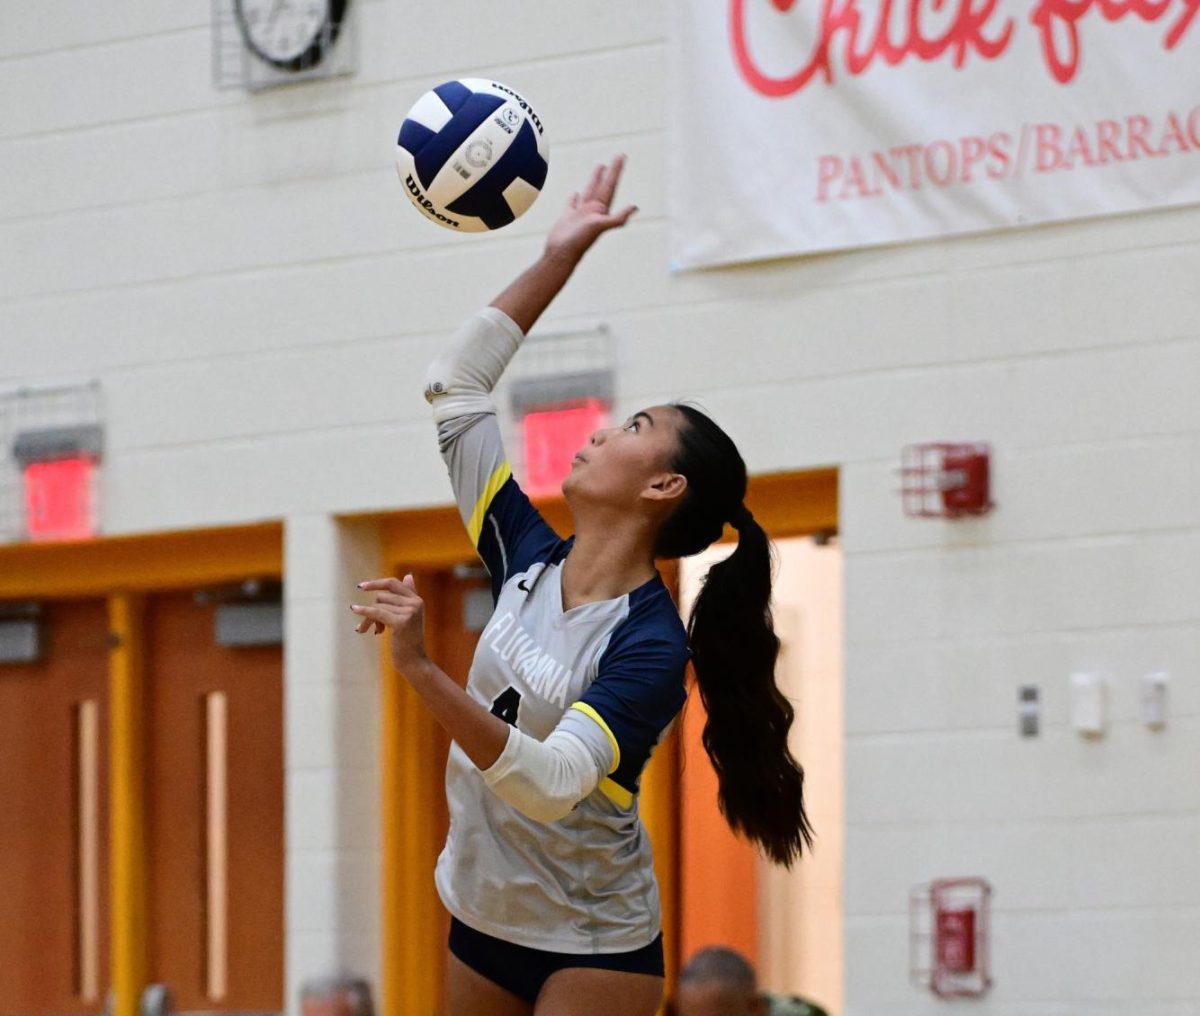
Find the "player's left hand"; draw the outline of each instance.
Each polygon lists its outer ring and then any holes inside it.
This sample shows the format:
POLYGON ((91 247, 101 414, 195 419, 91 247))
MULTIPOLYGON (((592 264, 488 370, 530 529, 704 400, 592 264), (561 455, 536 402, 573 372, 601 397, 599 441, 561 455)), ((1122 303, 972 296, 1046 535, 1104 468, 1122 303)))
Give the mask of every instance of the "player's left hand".
POLYGON ((355 631, 366 634, 373 628, 376 635, 386 630, 391 630, 390 653, 393 666, 400 673, 426 658, 424 638, 424 603, 417 593, 412 575, 408 573, 403 579, 391 578, 369 580, 358 584, 363 591, 376 591, 376 601, 373 605, 353 604, 350 609, 363 619, 355 631))

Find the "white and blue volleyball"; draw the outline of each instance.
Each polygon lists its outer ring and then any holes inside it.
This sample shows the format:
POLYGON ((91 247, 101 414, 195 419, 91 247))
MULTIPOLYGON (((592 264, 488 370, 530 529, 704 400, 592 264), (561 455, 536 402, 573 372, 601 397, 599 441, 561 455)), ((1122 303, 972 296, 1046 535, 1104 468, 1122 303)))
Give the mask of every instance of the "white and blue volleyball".
POLYGON ((419 98, 402 124, 398 140, 397 165, 402 185, 415 207, 431 221, 457 232, 484 232, 510 224, 533 204, 544 184, 548 170, 548 148, 541 121, 530 104, 514 90, 492 80, 469 78, 442 83, 419 98))

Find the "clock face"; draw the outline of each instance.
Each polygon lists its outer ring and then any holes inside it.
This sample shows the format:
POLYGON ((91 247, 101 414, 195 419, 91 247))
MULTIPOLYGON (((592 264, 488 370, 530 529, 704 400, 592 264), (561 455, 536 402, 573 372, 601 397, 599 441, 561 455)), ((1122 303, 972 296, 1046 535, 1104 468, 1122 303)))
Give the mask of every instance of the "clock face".
POLYGON ((235 13, 245 43, 256 55, 277 67, 287 70, 301 70, 316 64, 335 37, 345 2, 337 0, 235 0, 235 13))

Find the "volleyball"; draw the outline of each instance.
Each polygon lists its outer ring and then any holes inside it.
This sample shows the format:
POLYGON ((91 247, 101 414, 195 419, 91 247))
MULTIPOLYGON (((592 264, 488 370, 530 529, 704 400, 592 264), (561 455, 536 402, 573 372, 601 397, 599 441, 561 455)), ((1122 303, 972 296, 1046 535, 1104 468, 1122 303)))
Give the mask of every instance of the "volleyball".
POLYGON ((510 224, 533 204, 544 184, 548 169, 548 148, 541 121, 531 105, 514 90, 492 80, 470 78, 443 82, 419 98, 402 123, 397 144, 397 169, 406 194, 421 214, 439 225, 458 232, 485 232, 510 224))

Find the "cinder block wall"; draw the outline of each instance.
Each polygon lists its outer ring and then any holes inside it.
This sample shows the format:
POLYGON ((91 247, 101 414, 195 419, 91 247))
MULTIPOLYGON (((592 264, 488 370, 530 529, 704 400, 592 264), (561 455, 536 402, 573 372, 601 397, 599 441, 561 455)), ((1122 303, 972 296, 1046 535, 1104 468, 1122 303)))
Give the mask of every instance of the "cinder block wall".
MULTIPOLYGON (((448 330, 538 253, 541 234, 593 162, 621 149, 631 158, 624 193, 643 209, 622 236, 605 238, 547 321, 606 321, 617 339, 623 407, 696 395, 729 427, 757 472, 840 464, 846 595, 846 999, 851 1016, 935 1013, 941 1006, 907 985, 907 894, 913 884, 944 874, 983 874, 996 886, 993 953, 998 986, 977 1011, 1008 1016, 1193 1013, 1200 1004, 1200 690, 1200 493, 1196 467, 1200 423, 1200 210, 1187 209, 673 276, 667 272, 665 15, 661 5, 535 2, 502 10, 461 0, 424 5, 355 0, 362 33, 361 71, 352 78, 253 95, 211 88, 208 6, 136 2, 90 10, 50 0, 8 17, 0 48, 0 262, 0 387, 100 378, 108 420, 106 531, 124 533, 438 503, 448 497, 419 390, 423 367, 448 330), (471 73, 496 76, 534 99, 552 140, 548 191, 525 219, 494 237, 454 237, 421 221, 406 204, 391 164, 395 131, 408 104, 434 82, 471 73), (904 442, 946 438, 992 440, 998 510, 986 520, 951 525, 902 518, 893 471, 904 442), (1073 669, 1094 669, 1109 677, 1112 724, 1105 739, 1086 743, 1067 727, 1067 677, 1073 669), (1138 723, 1136 679, 1151 668, 1172 673, 1168 729, 1152 733, 1138 723), (1029 682, 1043 691, 1043 736, 1016 736, 1016 687, 1029 682)), ((288 564, 302 574, 303 545, 291 542, 288 564)), ((288 591, 297 601, 334 595, 317 588, 288 591)))

